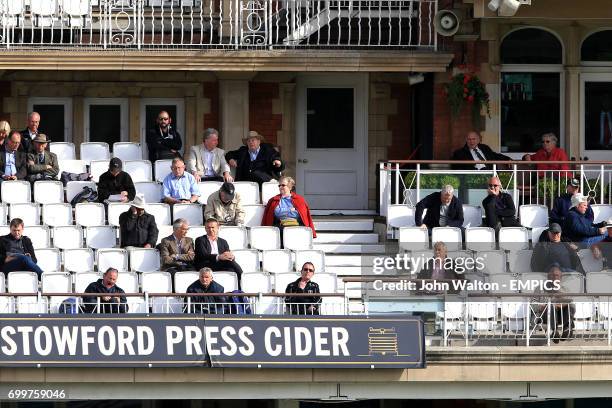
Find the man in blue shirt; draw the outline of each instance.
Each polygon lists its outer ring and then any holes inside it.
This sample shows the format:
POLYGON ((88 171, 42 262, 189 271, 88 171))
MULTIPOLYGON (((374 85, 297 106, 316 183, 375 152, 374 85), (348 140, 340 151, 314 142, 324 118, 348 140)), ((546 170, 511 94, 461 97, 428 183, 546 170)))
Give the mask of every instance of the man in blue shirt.
POLYGON ((21 134, 17 131, 13 131, 6 140, 3 148, 0 152, 0 175, 2 179, 1 181, 8 180, 24 180, 27 175, 27 159, 26 154, 18 150, 21 142, 21 134))
POLYGON ((172 172, 166 176, 163 182, 163 186, 162 201, 169 204, 182 203, 194 203, 198 200, 200 193, 197 183, 193 175, 185 171, 185 164, 183 160, 179 158, 175 158, 172 162, 171 167, 172 172))

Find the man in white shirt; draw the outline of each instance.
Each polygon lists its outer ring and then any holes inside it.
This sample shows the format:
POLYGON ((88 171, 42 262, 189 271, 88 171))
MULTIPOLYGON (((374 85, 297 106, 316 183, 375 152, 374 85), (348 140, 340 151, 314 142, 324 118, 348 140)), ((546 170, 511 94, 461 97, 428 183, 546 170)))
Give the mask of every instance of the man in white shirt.
POLYGON ((195 177, 197 182, 204 181, 219 181, 232 182, 233 179, 230 173, 230 167, 225 158, 225 151, 217 147, 219 140, 219 135, 217 130, 213 128, 207 128, 204 133, 202 144, 190 148, 188 163, 188 171, 195 177))

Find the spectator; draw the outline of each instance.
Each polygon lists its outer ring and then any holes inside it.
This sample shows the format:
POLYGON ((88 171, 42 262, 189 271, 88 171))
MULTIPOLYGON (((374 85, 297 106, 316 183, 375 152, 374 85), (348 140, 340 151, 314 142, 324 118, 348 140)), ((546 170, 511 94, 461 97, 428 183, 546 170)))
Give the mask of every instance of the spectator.
POLYGON ((149 159, 153 164, 156 160, 163 159, 172 159, 180 156, 180 150, 182 147, 182 140, 178 130, 177 130, 171 126, 172 120, 167 111, 162 111, 158 113, 157 122, 157 126, 149 131, 146 138, 146 141, 149 154, 149 159))
POLYGON ((33 153, 34 149, 32 141, 40 132, 39 127, 40 121, 40 117, 39 113, 35 112, 30 112, 28 115, 28 121, 26 129, 20 132, 21 138, 21 143, 20 150, 25 153, 33 153))
POLYGON ((287 307, 287 313, 294 315, 319 315, 322 298, 314 294, 320 294, 319 285, 311 280, 314 274, 315 270, 314 264, 310 262, 305 262, 301 269, 301 276, 295 281, 288 284, 284 293, 291 294, 312 294, 312 296, 289 296, 285 297, 285 303, 287 307))
POLYGON ((312 229, 313 238, 316 238, 316 233, 308 204, 305 199, 294 192, 295 183, 294 179, 290 177, 282 177, 279 181, 279 186, 280 194, 270 198, 266 206, 262 220, 262 226, 276 226, 280 228, 282 234, 282 228, 290 226, 294 226, 303 225, 312 229))
MULTIPOLYGON (((538 171, 538 176, 543 177, 546 173, 546 171, 557 170, 561 170, 560 175, 562 177, 567 177, 571 178, 572 174, 569 170, 569 164, 559 164, 560 161, 568 161, 568 157, 565 151, 557 146, 558 139, 554 133, 547 133, 542 136, 542 147, 534 154, 527 154, 523 156, 523 160, 530 161, 544 161, 551 162, 551 164, 544 163, 542 164, 536 164, 536 168, 538 171)), ((552 177, 557 177, 557 173, 549 172, 548 175, 552 177)))
MULTIPOLYGON (((463 280, 465 279, 463 274, 458 274, 455 270, 455 261, 447 257, 448 251, 446 245, 442 242, 436 242, 433 247, 433 258, 427 260, 423 267, 417 276, 417 279, 424 280, 463 280)), ((447 293, 458 293, 451 284, 451 290, 447 293)), ((436 291, 435 293, 440 293, 436 291)))
POLYGON ((21 142, 21 134, 17 131, 12 131, 5 144, 4 143, 4 148, 0 153, 0 172, 3 181, 16 180, 25 180, 27 173, 27 155, 18 149, 21 142))
POLYGON ((445 185, 440 192, 430 194, 417 203, 415 213, 415 221, 416 225, 430 230, 435 227, 455 227, 462 228, 464 220, 462 203, 458 198, 453 195, 455 189, 450 185, 445 185), (423 220, 422 215, 425 208, 427 212, 423 220))
POLYGON ((6 273, 17 271, 27 271, 36 272, 39 280, 43 272, 41 268, 37 265, 37 260, 33 246, 29 237, 23 235, 24 227, 23 219, 15 218, 10 221, 10 233, 1 237, 0 254, 0 264, 2 264, 2 271, 6 273))
POLYGON ((609 218, 606 223, 607 234, 603 240, 598 243, 594 244, 591 248, 594 258, 603 260, 603 265, 604 269, 612 269, 612 218, 609 218))
POLYGON ((136 192, 133 182, 129 173, 122 171, 122 161, 116 157, 110 160, 109 165, 109 169, 100 176, 98 184, 98 201, 102 203, 107 200, 110 202, 126 202, 134 200, 136 192))
POLYGON ((241 267, 235 260, 235 256, 230 250, 229 246, 226 240, 218 237, 219 228, 219 224, 217 220, 212 218, 206 220, 205 225, 206 235, 198 237, 195 242, 195 253, 194 264, 196 269, 209 268, 215 271, 232 271, 236 273, 240 282, 242 271, 241 267))
POLYGON ((116 285, 118 274, 118 270, 114 268, 108 268, 101 279, 89 284, 85 290, 85 293, 96 293, 109 294, 106 296, 83 296, 84 313, 127 313, 128 309, 127 300, 124 290, 116 285))
POLYGON ((256 182, 260 185, 265 182, 276 179, 280 176, 280 172, 285 168, 278 152, 271 144, 263 143, 264 139, 262 135, 255 131, 249 131, 247 138, 243 139, 245 146, 241 146, 238 150, 228 152, 225 156, 230 166, 236 168, 236 181, 252 181, 256 182))
POLYGON ((56 180, 59 173, 59 166, 56 154, 46 150, 49 141, 45 134, 40 133, 33 138, 34 149, 34 153, 27 153, 27 166, 28 178, 31 183, 39 180, 56 180))
MULTIPOLYGON (((580 183, 577 179, 569 179, 567 183, 566 191, 567 192, 556 198, 553 204, 553 207, 550 213, 550 223, 558 223, 559 225, 563 225, 568 212, 571 206, 571 197, 575 194, 579 193, 580 183)), ((594 220, 594 216, 592 208, 588 205, 585 216, 592 221, 594 220)))
POLYGON ((534 247, 531 260, 531 269, 535 272, 541 272, 548 271, 550 266, 554 264, 558 265, 563 272, 569 272, 581 270, 583 272, 581 264, 577 252, 578 247, 569 242, 562 242, 562 229, 560 225, 556 223, 551 223, 546 233, 546 238, 542 238, 534 247))
POLYGON ((204 214, 205 219, 213 218, 217 220, 220 225, 240 226, 244 225, 245 212, 242 207, 240 195, 235 192, 235 188, 233 184, 225 181, 218 191, 211 194, 208 198, 204 214))
POLYGON ((233 179, 230 173, 230 167, 225 158, 225 151, 217 147, 219 138, 217 129, 209 128, 205 130, 202 144, 190 147, 190 153, 188 163, 188 169, 198 182, 203 181, 219 181, 232 182, 233 179))
POLYGON ((543 327, 546 327, 548 323, 548 316, 547 305, 550 297, 552 309, 550 315, 551 319, 550 326, 553 332, 551 336, 553 342, 558 344, 560 340, 566 340, 572 336, 574 325, 574 320, 575 306, 570 298, 556 296, 551 298, 551 295, 566 293, 571 293, 562 283, 562 272, 560 268, 557 264, 552 264, 547 271, 547 278, 550 283, 549 285, 550 289, 538 287, 535 291, 532 301, 535 305, 533 306, 536 317, 542 319, 543 327), (551 282, 556 282, 559 289, 555 289, 551 282), (557 326, 561 326, 562 333, 559 335, 557 326))
POLYGON ((577 243, 581 243, 586 247, 592 246, 591 245, 604 239, 606 230, 602 223, 598 224, 593 224, 592 220, 588 219, 586 215, 586 211, 588 207, 588 198, 579 193, 572 195, 571 202, 571 207, 565 219, 563 229, 570 240, 577 243))
POLYGON ((4 142, 7 137, 11 132, 10 124, 6 121, 0 121, 0 148, 4 147, 4 142))
POLYGON ((198 200, 200 193, 196 180, 192 175, 185 171, 185 166, 184 161, 180 158, 176 158, 172 160, 171 168, 172 172, 165 177, 163 181, 163 190, 162 201, 169 204, 182 203, 194 203, 198 200))
POLYGON ((516 210, 512 197, 507 193, 501 191, 501 183, 498 177, 490 177, 488 184, 487 197, 482 201, 482 205, 485 212, 485 226, 493 228, 497 231, 502 227, 512 227, 521 226, 515 216, 516 210))
POLYGON ((173 274, 177 271, 186 271, 194 269, 193 261, 195 256, 193 239, 186 236, 189 229, 189 225, 186 219, 179 218, 173 222, 173 234, 167 237, 163 238, 158 247, 160 254, 162 265, 161 270, 169 272, 173 274))
POLYGON ((158 236, 158 229, 153 215, 146 213, 145 208, 145 200, 143 194, 137 194, 134 199, 129 210, 121 214, 119 218, 120 234, 120 242, 122 248, 129 247, 153 248, 156 244, 158 236))
MULTIPOLYGON (((455 150, 450 160, 465 160, 483 161, 487 160, 492 161, 507 161, 512 160, 511 158, 502 154, 494 152, 488 145, 480 143, 481 139, 480 134, 475 131, 469 131, 466 137, 466 143, 462 148, 455 150)), ((490 164, 478 163, 480 164, 453 164, 452 169, 469 170, 490 170, 493 166, 490 164)))
MULTIPOLYGON (((227 302, 226 296, 212 296, 209 294, 219 294, 224 293, 225 290, 223 286, 213 280, 213 270, 207 267, 204 267, 199 270, 199 279, 193 282, 187 289, 187 293, 197 293, 203 295, 197 296, 192 296, 190 301, 191 307, 185 309, 189 313, 216 314, 224 314, 224 306, 227 302)), ((186 306, 189 304, 186 298, 185 302, 186 306)))

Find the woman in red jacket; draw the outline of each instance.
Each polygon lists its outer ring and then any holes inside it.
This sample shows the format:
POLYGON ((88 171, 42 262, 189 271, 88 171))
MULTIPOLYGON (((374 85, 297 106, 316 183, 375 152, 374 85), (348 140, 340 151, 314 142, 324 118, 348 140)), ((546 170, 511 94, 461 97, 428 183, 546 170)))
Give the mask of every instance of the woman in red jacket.
POLYGON ((273 197, 267 202, 262 221, 262 226, 276 226, 280 228, 282 234, 282 228, 292 226, 303 225, 312 229, 313 238, 316 237, 314 226, 308 205, 305 199, 293 191, 295 184, 294 178, 288 177, 282 177, 279 181, 279 186, 280 194, 273 197))

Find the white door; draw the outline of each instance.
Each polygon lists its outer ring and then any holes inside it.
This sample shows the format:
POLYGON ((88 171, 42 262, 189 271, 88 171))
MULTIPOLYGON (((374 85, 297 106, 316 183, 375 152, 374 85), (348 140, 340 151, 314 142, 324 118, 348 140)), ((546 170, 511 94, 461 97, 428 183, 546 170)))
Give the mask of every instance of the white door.
POLYGON ((140 139, 144 158, 148 159, 148 152, 146 142, 146 137, 148 130, 157 126, 156 121, 160 111, 167 111, 172 119, 171 126, 179 131, 183 144, 180 154, 183 154, 186 148, 185 143, 184 108, 184 100, 179 98, 146 98, 141 100, 140 123, 141 132, 140 139))
POLYGON ((297 100, 297 141, 296 162, 297 191, 305 197, 312 209, 367 209, 367 100, 367 83, 368 79, 366 74, 355 74, 335 75, 306 75, 298 79, 297 100))

